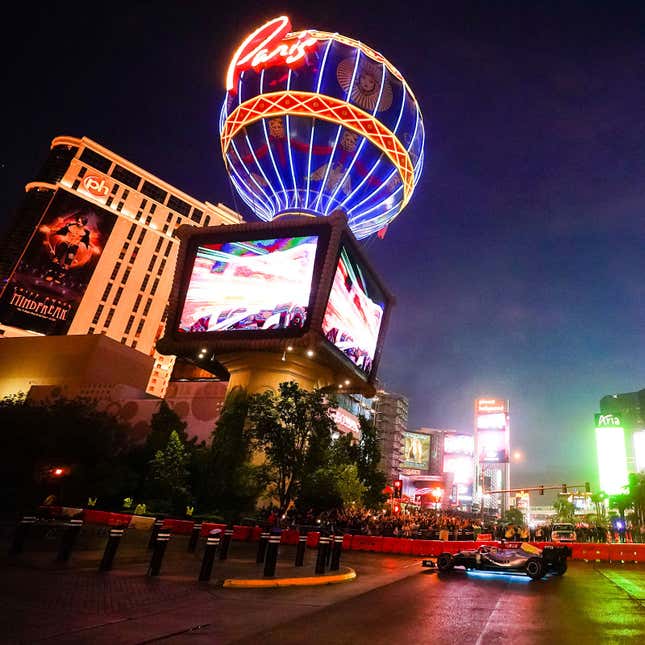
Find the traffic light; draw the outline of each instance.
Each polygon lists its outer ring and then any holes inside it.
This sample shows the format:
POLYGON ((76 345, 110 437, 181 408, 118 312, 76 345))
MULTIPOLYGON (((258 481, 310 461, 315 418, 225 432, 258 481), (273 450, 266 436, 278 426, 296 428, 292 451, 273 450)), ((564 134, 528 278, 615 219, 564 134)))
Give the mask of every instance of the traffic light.
POLYGON ((585 482, 585 491, 586 493, 590 493, 590 482, 585 482))
POLYGON ((561 489, 561 494, 563 495, 567 495, 567 484, 562 484, 561 489))
POLYGON ((399 503, 394 503, 392 508, 393 512, 393 513, 398 515, 401 511, 401 507, 399 503))
POLYGON ((399 479, 400 480, 395 480, 393 483, 394 492, 393 496, 396 498, 400 499, 402 495, 402 486, 403 482, 399 479))
POLYGON ((544 487, 545 486, 541 485, 539 487, 539 495, 544 495, 544 487))

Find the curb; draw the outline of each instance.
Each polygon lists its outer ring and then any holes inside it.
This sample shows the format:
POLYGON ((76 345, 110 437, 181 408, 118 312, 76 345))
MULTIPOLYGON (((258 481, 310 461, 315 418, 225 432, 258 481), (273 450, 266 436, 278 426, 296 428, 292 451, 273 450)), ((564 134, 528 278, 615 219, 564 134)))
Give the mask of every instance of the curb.
POLYGON ((333 575, 290 578, 268 579, 226 579, 223 584, 223 588, 270 588, 296 586, 317 586, 340 583, 355 579, 357 575, 354 569, 347 567, 347 573, 333 575))

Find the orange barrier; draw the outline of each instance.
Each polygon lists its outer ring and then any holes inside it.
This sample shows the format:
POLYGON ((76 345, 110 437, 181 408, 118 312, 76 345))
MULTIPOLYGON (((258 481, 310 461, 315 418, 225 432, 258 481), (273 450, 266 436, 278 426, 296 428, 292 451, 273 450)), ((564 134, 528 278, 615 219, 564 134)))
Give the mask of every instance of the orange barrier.
POLYGON ((634 563, 645 562, 645 544, 624 544, 615 544, 609 545, 609 553, 610 561, 623 563, 627 562, 634 563))
POLYGON ((347 551, 352 549, 352 547, 353 535, 349 534, 344 534, 343 539, 343 547, 342 545, 343 550, 347 551))
POLYGON ((234 525, 233 530, 232 539, 239 541, 247 541, 250 539, 252 532, 252 527, 238 525, 234 525))
POLYGON ((299 540, 299 532, 294 529, 284 529, 281 533, 281 538, 280 543, 288 545, 297 545, 299 540))
POLYGON ((317 548, 319 543, 320 533, 318 532, 307 532, 307 539, 306 546, 312 548, 317 548))
POLYGON ((251 536, 250 540, 256 542, 260 540, 260 536, 263 531, 262 527, 258 526, 254 526, 251 532, 251 536))
POLYGON ((129 525, 132 515, 128 514, 116 513, 91 509, 86 509, 83 514, 83 519, 85 523, 92 524, 101 524, 111 526, 118 526, 129 525))

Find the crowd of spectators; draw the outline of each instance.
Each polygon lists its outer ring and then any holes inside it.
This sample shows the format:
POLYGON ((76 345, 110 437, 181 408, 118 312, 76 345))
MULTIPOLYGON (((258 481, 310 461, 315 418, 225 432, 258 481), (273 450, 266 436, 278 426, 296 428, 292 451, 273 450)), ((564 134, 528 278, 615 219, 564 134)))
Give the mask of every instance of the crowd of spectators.
MULTIPOLYGON (((487 538, 494 540, 547 542, 551 540, 552 523, 548 522, 530 526, 510 524, 502 521, 463 512, 412 509, 393 514, 386 511, 376 512, 360 508, 341 509, 319 514, 290 512, 281 518, 275 510, 269 514, 269 524, 276 525, 298 527, 326 532, 342 531, 346 533, 371 536, 450 540, 474 540, 487 538)), ((635 530, 628 524, 625 531, 617 531, 612 525, 587 522, 575 522, 577 542, 645 542, 645 535, 635 530)))

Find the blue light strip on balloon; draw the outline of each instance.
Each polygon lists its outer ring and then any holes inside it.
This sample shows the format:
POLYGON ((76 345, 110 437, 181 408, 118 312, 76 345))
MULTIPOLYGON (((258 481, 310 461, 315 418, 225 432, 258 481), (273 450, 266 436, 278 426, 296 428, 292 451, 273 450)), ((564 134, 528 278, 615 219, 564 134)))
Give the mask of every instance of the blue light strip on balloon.
MULTIPOLYGON (((310 187, 311 171, 311 165, 313 153, 313 145, 316 119, 312 117, 312 122, 309 148, 307 166, 307 183, 305 199, 305 209, 309 208, 310 187)), ((329 38, 324 52, 321 65, 318 71, 318 77, 316 87, 316 93, 320 93, 324 69, 326 65, 328 54, 331 46, 334 41, 329 38)))
MULTIPOLYGON (((292 180, 293 182, 294 192, 293 207, 298 208, 298 188, 294 168, 292 153, 290 123, 289 116, 287 113, 285 117, 286 123, 286 132, 288 156, 292 180)), ((287 92, 291 89, 292 70, 289 69, 287 80, 287 92)))
MULTIPOLYGON (((356 151, 355 152, 349 165, 341 180, 328 200, 327 206, 324 210, 324 214, 328 215, 332 207, 334 199, 339 191, 348 179, 355 164, 358 159, 367 139, 363 137, 356 151)), ((371 115, 375 116, 381 101, 387 72, 385 64, 382 64, 382 77, 378 97, 371 115)))
MULTIPOLYGON (((271 183, 265 173, 263 168, 258 159, 255 153, 254 147, 252 145, 247 133, 245 136, 246 142, 249 149, 257 167, 272 193, 275 204, 274 208, 274 212, 279 209, 279 201, 278 196, 273 187, 271 183)), ((268 202, 271 202, 270 198, 268 202)))
MULTIPOLYGON (((316 206, 319 204, 325 188, 329 173, 333 165, 333 160, 337 149, 338 143, 343 126, 339 124, 337 131, 331 155, 330 155, 323 181, 322 181, 318 195, 313 205, 314 210, 316 210, 316 206)), ((350 102, 350 98, 353 91, 357 72, 360 60, 361 52, 359 48, 357 51, 351 81, 347 90, 345 98, 345 102, 350 102)))
MULTIPOLYGON (((259 191, 264 195, 266 201, 270 203, 271 199, 250 171, 248 167, 244 162, 241 157, 234 140, 231 140, 231 145, 240 163, 245 170, 251 180, 256 186, 259 191)), ((252 191, 253 194, 257 196, 257 191, 252 191)))
MULTIPOLYGON (((282 179, 281 175, 274 158, 270 140, 267 132, 266 119, 261 119, 261 122, 268 151, 273 167, 283 192, 285 200, 284 209, 288 208, 287 192, 282 179)), ((264 93, 263 83, 265 70, 263 69, 260 76, 260 84, 259 95, 264 93)))
MULTIPOLYGON (((363 185, 370 179, 377 169, 381 162, 386 156, 382 153, 376 161, 363 179, 358 185, 341 203, 339 207, 340 208, 344 207, 350 200, 358 194, 363 185)), ((396 135, 404 112, 406 93, 405 85, 403 85, 403 93, 400 110, 393 132, 396 135)), ((368 201, 376 194, 383 184, 360 202, 348 210, 348 215, 359 206, 368 201)))
POLYGON ((247 205, 253 210, 255 209, 256 205, 249 195, 248 187, 244 185, 242 180, 236 176, 237 172, 234 168, 231 167, 231 172, 229 175, 230 180, 233 184, 238 192, 240 196, 247 205))
MULTIPOLYGON (((352 223, 352 230, 357 238, 361 239, 377 232, 385 226, 390 221, 389 217, 394 212, 394 218, 400 209, 401 199, 395 205, 385 211, 375 219, 371 220, 361 220, 360 222, 356 221, 352 223)), ((384 202, 380 202, 378 207, 382 207, 384 202)))

